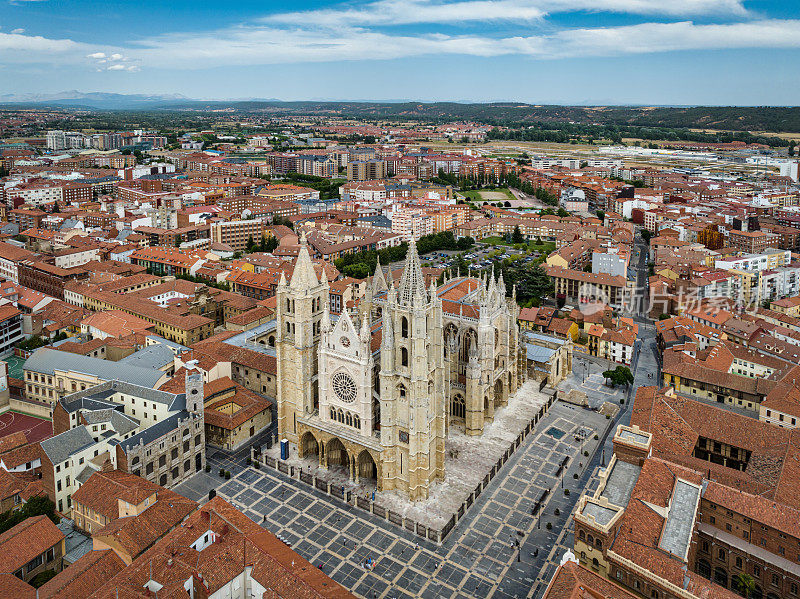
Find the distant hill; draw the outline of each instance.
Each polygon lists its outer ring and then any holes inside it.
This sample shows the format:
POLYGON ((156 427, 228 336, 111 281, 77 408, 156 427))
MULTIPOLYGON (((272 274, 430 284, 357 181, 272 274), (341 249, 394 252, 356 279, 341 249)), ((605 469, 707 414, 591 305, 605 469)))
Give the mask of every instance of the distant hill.
POLYGON ((537 105, 513 102, 475 103, 440 102, 370 102, 320 101, 286 102, 275 100, 208 101, 190 99, 180 95, 131 95, 97 92, 85 93, 72 91, 49 95, 0 95, 0 107, 10 108, 22 105, 104 110, 179 110, 230 109, 247 112, 349 117, 372 119, 445 121, 454 120, 472 120, 494 125, 519 126, 535 123, 550 122, 669 128, 697 128, 739 131, 800 132, 800 107, 716 107, 700 106, 678 107, 656 106, 577 106, 537 105))

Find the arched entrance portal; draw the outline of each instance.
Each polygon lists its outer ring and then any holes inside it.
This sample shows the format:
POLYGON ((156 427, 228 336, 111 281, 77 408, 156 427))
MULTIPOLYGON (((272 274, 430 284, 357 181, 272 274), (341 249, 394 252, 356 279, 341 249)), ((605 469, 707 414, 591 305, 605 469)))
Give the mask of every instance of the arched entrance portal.
POLYGON ((337 438, 333 438, 327 443, 326 447, 327 463, 329 468, 336 466, 341 466, 348 470, 349 468, 349 456, 342 442, 337 438))
POLYGON ((310 457, 319 455, 319 444, 310 432, 306 432, 301 438, 300 448, 301 446, 301 457, 310 457))
POLYGON ((358 476, 361 481, 370 481, 377 484, 377 467, 373 458, 369 451, 363 450, 359 456, 357 462, 358 476))
POLYGON ((503 384, 501 379, 499 379, 495 382, 494 389, 494 404, 495 408, 499 407, 502 403, 503 399, 503 384))

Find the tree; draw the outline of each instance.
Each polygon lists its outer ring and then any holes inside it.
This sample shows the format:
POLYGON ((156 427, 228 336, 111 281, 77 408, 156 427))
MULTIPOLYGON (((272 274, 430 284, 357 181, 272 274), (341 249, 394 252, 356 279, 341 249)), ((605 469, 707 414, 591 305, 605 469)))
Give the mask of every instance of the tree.
POLYGON ((642 229, 640 233, 641 236, 644 241, 649 244, 650 240, 652 237, 652 232, 647 229, 642 229))
POLYGON ((265 246, 265 252, 271 253, 277 248, 279 244, 278 239, 274 236, 270 236, 267 240, 265 246))
POLYGON ((350 264, 344 267, 342 271, 344 275, 350 277, 358 279, 363 279, 369 276, 370 272, 369 265, 362 263, 356 263, 354 264, 350 264))
POLYGON ((255 243, 252 234, 248 236, 248 237, 246 245, 246 250, 249 254, 249 252, 253 252, 255 248, 255 243))
POLYGON ((468 235, 463 237, 459 238, 456 244, 458 250, 463 251, 470 249, 474 244, 474 239, 468 235))
POLYGON ((48 569, 41 572, 34 576, 30 581, 31 587, 38 588, 42 586, 47 582, 56 576, 56 572, 52 569, 48 569))
POLYGON ((519 226, 515 226, 512 236, 512 243, 517 244, 524 243, 524 237, 521 232, 519 226))
POLYGON ((55 201, 53 205, 52 212, 54 213, 58 213, 60 212, 60 208, 58 202, 59 201, 55 201))
POLYGON ((507 288, 510 293, 511 285, 516 285, 518 298, 522 301, 526 301, 536 298, 541 299, 554 294, 554 285, 553 281, 539 264, 531 268, 525 266, 503 267, 503 273, 507 288))
POLYGON ((634 376, 628 367, 622 366, 618 366, 613 370, 607 370, 602 373, 604 378, 610 382, 612 386, 627 384, 630 384, 634 382, 634 376))
POLYGON ((756 583, 755 579, 749 574, 742 572, 735 575, 733 580, 735 585, 745 598, 748 599, 755 589, 756 583))
POLYGON ((60 517, 56 516, 55 511, 55 505, 47 496, 39 495, 31 498, 19 508, 10 510, 0 514, 0 533, 7 531, 28 518, 41 515, 46 515, 56 524, 60 521, 60 517))
POLYGON ((559 207, 559 208, 557 212, 557 216, 563 218, 571 216, 570 212, 569 212, 562 207, 559 207))
POLYGON ((601 210, 597 210, 596 213, 597 218, 604 221, 605 216, 605 212, 601 210))

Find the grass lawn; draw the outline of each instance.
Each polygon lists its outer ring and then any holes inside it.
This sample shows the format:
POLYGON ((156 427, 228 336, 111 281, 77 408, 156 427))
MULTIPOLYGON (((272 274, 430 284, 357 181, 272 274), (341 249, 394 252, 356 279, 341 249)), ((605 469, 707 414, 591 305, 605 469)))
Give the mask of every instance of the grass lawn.
POLYGON ((514 200, 515 198, 507 188, 499 188, 490 190, 486 189, 482 190, 476 190, 460 191, 458 192, 470 200, 478 203, 487 202, 491 202, 493 203, 499 201, 514 200))

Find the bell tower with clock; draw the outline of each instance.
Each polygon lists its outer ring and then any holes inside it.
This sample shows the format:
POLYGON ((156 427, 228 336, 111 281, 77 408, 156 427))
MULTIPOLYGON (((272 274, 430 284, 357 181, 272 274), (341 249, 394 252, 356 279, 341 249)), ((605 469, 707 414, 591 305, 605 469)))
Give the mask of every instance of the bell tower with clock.
POLYGON ((335 325, 332 325, 327 308, 323 315, 321 336, 319 348, 319 417, 324 421, 335 422, 349 428, 352 434, 368 437, 372 436, 376 424, 372 398, 372 375, 374 367, 374 361, 371 350, 371 333, 368 319, 364 318, 358 327, 345 309, 339 317, 335 325))

